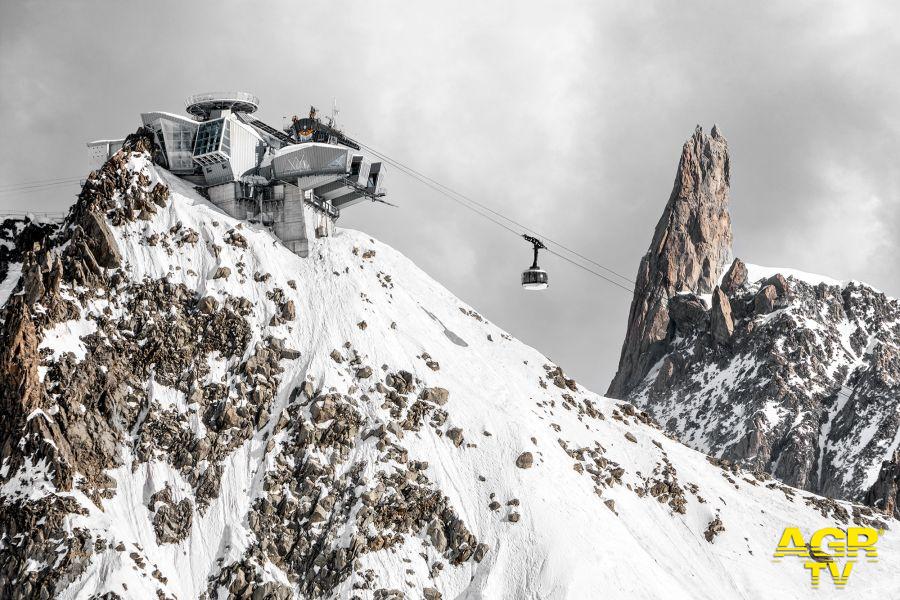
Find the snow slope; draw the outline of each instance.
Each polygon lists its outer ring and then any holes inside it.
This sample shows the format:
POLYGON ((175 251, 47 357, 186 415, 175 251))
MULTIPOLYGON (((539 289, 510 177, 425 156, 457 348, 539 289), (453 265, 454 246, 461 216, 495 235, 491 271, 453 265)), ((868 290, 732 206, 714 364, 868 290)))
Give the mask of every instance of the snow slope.
MULTIPOLYGON (((375 383, 389 372, 408 371, 424 387, 449 389, 446 423, 395 436, 412 461, 427 461, 426 475, 487 550, 483 559, 447 565, 432 578, 432 564, 441 559, 424 530, 403 533, 403 541, 388 550, 362 552, 352 574, 329 593, 332 598, 379 598, 372 589, 354 589, 368 568, 375 573, 376 587, 399 590, 411 599, 423 597, 425 588, 437 589, 443 598, 528 599, 634 598, 840 598, 900 597, 900 576, 895 567, 900 545, 893 526, 880 539, 881 562, 857 564, 846 589, 837 591, 828 579, 815 591, 800 559, 771 560, 782 529, 797 525, 807 534, 821 527, 849 525, 829 509, 819 510, 815 496, 716 465, 642 421, 639 413, 567 381, 549 360, 484 319, 395 250, 360 232, 339 229, 333 237, 312 241, 308 260, 293 255, 263 228, 233 220, 143 157, 132 157, 130 168, 171 186, 170 202, 148 221, 138 220, 113 228, 127 275, 134 283, 162 278, 224 303, 228 295, 250 299, 251 337, 244 358, 249 357, 255 344, 272 335, 302 354, 297 359, 284 359, 270 419, 225 459, 220 492, 203 511, 197 510, 185 540, 158 544, 147 501, 168 484, 176 501, 195 498, 192 486, 165 459, 138 463, 128 443, 121 448, 122 466, 107 473, 117 482, 114 496, 97 505, 78 490, 58 494, 74 496, 86 511, 68 522, 114 543, 93 555, 86 571, 61 594, 62 598, 88 598, 108 592, 135 598, 201 596, 223 566, 240 560, 256 540, 248 519, 255 502, 265 496, 264 475, 275 468, 286 437, 275 430, 280 413, 301 399, 291 393, 304 382, 351 397, 371 428, 394 421, 375 383), (272 325, 279 308, 268 297, 278 287, 296 307, 296 319, 272 325), (149 566, 142 570, 126 552, 112 548, 120 541, 127 549, 138 548, 149 566), (197 243, 175 244, 172 229, 198 232, 197 243), (709 542, 703 534, 716 517, 726 528, 709 542), (233 229, 246 238, 246 249, 223 242, 233 229), (532 468, 515 466, 522 452, 533 453, 532 468), (457 446, 446 432, 459 427, 465 440, 457 446), (665 497, 648 490, 662 480, 669 484, 665 497), (361 364, 373 368, 372 379, 357 379, 361 364), (213 278, 220 266, 231 269, 229 277, 213 278), (255 281, 253 273, 270 273, 268 281, 255 281), (672 500, 683 496, 683 515, 672 500), (154 235, 171 243, 147 243, 154 235), (147 575, 155 567, 166 579, 147 575)), ((75 351, 76 360, 91 360, 78 340, 111 303, 94 299, 86 304, 80 318, 58 325, 42 339, 55 352, 75 351)), ((358 437, 345 464, 360 463, 367 479, 405 467, 385 457, 375 438, 358 437)), ((205 429, 182 392, 148 380, 147 397, 182 416, 198 437, 205 429)), ((295 579, 270 560, 258 565, 263 579, 288 584, 295 579)), ((228 366, 211 359, 211 381, 228 366)), ((354 527, 348 525, 344 537, 348 543, 354 527)))

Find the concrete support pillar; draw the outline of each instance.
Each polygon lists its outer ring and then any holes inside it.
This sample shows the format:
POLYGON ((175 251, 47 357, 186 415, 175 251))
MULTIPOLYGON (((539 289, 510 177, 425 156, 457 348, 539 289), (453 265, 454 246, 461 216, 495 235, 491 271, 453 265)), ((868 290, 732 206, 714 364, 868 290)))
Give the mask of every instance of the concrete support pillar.
POLYGON ((247 219, 247 210, 244 202, 237 199, 237 185, 234 181, 207 188, 207 192, 212 203, 221 209, 230 216, 241 219, 247 219))
POLYGON ((309 247, 304 206, 303 191, 291 184, 285 187, 283 210, 280 219, 274 223, 275 233, 290 250, 302 257, 308 257, 309 247))

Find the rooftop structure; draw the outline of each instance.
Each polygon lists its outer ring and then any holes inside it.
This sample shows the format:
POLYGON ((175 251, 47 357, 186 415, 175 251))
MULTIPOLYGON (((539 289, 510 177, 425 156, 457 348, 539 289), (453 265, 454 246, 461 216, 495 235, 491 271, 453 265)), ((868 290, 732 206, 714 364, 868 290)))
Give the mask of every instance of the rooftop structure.
POLYGON ((202 120, 206 120, 213 115, 218 116, 225 111, 240 112, 249 114, 255 112, 259 105, 259 99, 255 96, 246 92, 211 92, 190 96, 186 101, 186 112, 202 120))
MULTIPOLYGON (((384 195, 382 163, 369 161, 360 151, 360 146, 336 127, 332 119, 322 123, 313 107, 306 118, 293 117, 291 124, 279 130, 252 116, 259 106, 258 98, 246 92, 212 92, 189 97, 186 102, 187 116, 166 112, 148 112, 141 115, 142 125, 153 132, 159 151, 155 159, 158 164, 202 190, 210 200, 230 215, 269 226, 288 247, 303 257, 308 253, 308 238, 328 236, 342 210, 365 200, 379 200, 384 195)), ((104 140, 87 144, 95 160, 102 162, 121 148, 122 140, 104 140)))

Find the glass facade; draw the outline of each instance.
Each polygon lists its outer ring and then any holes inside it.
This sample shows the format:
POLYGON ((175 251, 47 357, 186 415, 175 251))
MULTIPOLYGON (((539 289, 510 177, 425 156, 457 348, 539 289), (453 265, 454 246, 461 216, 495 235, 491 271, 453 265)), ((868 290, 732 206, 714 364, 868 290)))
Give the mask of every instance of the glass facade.
POLYGON ((198 130, 196 141, 194 147, 193 155, 198 156, 217 151, 219 147, 222 136, 224 123, 224 119, 216 119, 218 120, 208 121, 201 124, 198 130))
POLYGON ((161 131, 161 144, 169 163, 169 168, 175 171, 193 170, 194 166, 191 158, 197 126, 196 124, 184 123, 172 120, 160 119, 161 131))
POLYGON ((161 150, 160 162, 169 169, 180 174, 194 172, 195 166, 192 157, 194 143, 199 126, 197 122, 177 115, 156 112, 142 114, 142 121, 145 127, 153 130, 157 142, 161 150))
POLYGON ((230 121, 224 121, 224 127, 222 136, 221 151, 230 157, 230 145, 231 123, 230 121))

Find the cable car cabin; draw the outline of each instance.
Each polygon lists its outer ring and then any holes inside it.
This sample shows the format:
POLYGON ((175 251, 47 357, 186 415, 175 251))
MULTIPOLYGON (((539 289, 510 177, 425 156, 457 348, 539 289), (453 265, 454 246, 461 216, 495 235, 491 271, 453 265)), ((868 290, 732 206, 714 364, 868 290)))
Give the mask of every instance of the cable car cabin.
POLYGON ((532 243, 533 247, 534 257, 533 264, 526 270, 522 273, 521 280, 522 287, 527 290, 543 290, 548 288, 548 276, 547 272, 540 268, 537 263, 539 249, 546 248, 544 244, 537 238, 523 234, 523 238, 527 241, 532 243))
POLYGON ((548 288, 548 276, 547 272, 534 266, 523 272, 521 277, 522 287, 527 290, 543 290, 548 288))

